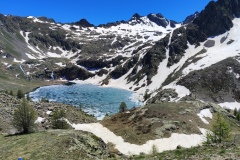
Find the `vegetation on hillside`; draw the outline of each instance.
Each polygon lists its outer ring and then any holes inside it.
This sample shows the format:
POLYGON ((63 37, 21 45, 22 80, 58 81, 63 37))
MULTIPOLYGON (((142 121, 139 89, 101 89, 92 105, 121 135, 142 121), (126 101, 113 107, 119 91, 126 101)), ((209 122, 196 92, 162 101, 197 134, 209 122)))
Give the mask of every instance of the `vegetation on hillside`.
POLYGON ((19 157, 21 157, 25 160, 44 160, 42 159, 53 160, 65 159, 69 160, 88 159, 107 159, 109 153, 106 151, 108 150, 106 145, 103 141, 92 134, 85 132, 81 131, 69 130, 47 130, 49 131, 37 132, 30 134, 17 135, 9 136, 0 135, 0 160, 15 160, 19 157))
POLYGON ((127 106, 125 102, 121 102, 120 106, 119 107, 119 113, 124 112, 128 111, 127 110, 127 106))
POLYGON ((230 140, 231 136, 230 137, 231 130, 230 125, 228 123, 223 117, 220 112, 217 112, 217 114, 212 125, 211 133, 208 133, 207 136, 207 143, 221 143, 228 142, 230 140))
POLYGON ((53 129, 68 129, 70 127, 65 120, 66 116, 66 115, 65 111, 61 109, 62 110, 58 110, 53 113, 52 119, 52 123, 53 129))
POLYGON ((15 109, 13 117, 13 124, 16 129, 21 133, 28 133, 33 131, 34 129, 36 118, 36 112, 26 99, 22 99, 21 104, 15 109))

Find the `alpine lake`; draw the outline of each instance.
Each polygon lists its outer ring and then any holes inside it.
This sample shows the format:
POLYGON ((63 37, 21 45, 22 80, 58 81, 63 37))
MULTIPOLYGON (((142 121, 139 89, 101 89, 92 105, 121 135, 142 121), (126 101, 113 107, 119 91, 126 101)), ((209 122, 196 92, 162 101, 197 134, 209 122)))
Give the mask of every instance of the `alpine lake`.
POLYGON ((29 95, 33 101, 39 101, 43 98, 50 101, 63 103, 72 105, 80 108, 87 113, 95 116, 100 121, 106 114, 110 115, 119 112, 119 107, 121 102, 125 102, 128 108, 129 109, 143 105, 140 101, 134 98, 134 92, 126 90, 116 88, 108 87, 104 87, 96 85, 90 84, 84 84, 71 83, 67 84, 55 85, 41 87, 29 93, 29 95))

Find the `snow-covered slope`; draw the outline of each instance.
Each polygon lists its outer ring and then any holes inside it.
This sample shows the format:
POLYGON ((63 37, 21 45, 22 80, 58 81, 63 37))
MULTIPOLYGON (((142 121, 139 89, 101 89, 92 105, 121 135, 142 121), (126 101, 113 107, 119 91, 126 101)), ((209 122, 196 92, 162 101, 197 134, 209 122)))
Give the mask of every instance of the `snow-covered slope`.
POLYGON ((221 0, 217 1, 211 1, 205 9, 200 13, 196 13, 192 16, 188 17, 185 23, 177 23, 173 21, 169 21, 160 14, 150 14, 146 16, 141 16, 135 13, 130 20, 105 24, 104 25, 94 26, 85 20, 81 20, 75 23, 67 24, 56 23, 54 20, 43 17, 36 18, 31 16, 26 18, 9 16, 0 16, 2 23, 0 30, 5 43, 0 43, 2 66, 7 67, 12 63, 21 63, 26 73, 27 71, 30 77, 36 78, 51 79, 53 72, 56 79, 78 80, 99 85, 117 87, 132 90, 138 94, 137 98, 147 101, 152 102, 164 100, 177 101, 184 99, 198 98, 202 100, 215 101, 223 103, 229 101, 235 102, 240 100, 238 97, 238 81, 240 73, 237 68, 229 64, 220 70, 216 80, 210 74, 214 69, 214 65, 218 65, 222 63, 227 64, 226 59, 231 58, 235 60, 234 64, 237 65, 239 52, 240 21, 238 17, 238 4, 232 8, 225 5, 226 1, 221 0), (214 85, 213 81, 221 81, 224 73, 232 73, 227 75, 233 77, 234 85, 230 84, 225 81, 227 88, 221 89, 214 85), (218 13, 213 20, 207 17, 213 14, 213 7, 218 13), (13 44, 11 49, 2 47, 9 42, 13 44), (209 96, 217 91, 218 98, 209 96), (204 74, 205 70, 209 73, 208 80, 204 74), (165 91, 172 93, 163 98, 165 91), (204 98, 204 91, 208 92, 204 98), (11 40, 6 37, 13 37, 11 40), (221 94, 225 96, 219 98, 221 94), (222 23, 218 24, 220 19, 222 23), (194 81, 195 86, 192 85, 194 81))
MULTIPOLYGON (((131 57, 132 51, 143 44, 147 43, 154 44, 154 42, 159 40, 165 36, 175 28, 179 27, 181 24, 176 24, 173 28, 171 22, 162 17, 160 18, 167 26, 161 26, 154 22, 150 20, 147 16, 139 17, 137 18, 133 16, 128 22, 118 24, 110 26, 88 27, 84 27, 73 24, 63 24, 46 21, 43 21, 35 17, 29 16, 28 19, 35 24, 39 23, 48 26, 49 32, 62 30, 65 31, 65 38, 70 40, 74 40, 83 46, 88 43, 93 41, 103 41, 104 45, 109 45, 105 54, 100 55, 103 56, 113 56, 122 55, 126 57, 131 57), (115 47, 111 47, 115 44, 121 43, 121 41, 128 41, 124 44, 118 45, 115 47)), ((26 32, 21 30, 20 34, 24 37, 29 49, 33 52, 25 54, 31 59, 34 58, 57 57, 65 57, 70 58, 75 56, 81 54, 82 50, 78 49, 73 51, 65 50, 61 47, 52 45, 51 44, 46 48, 44 50, 37 45, 33 45, 32 43, 29 43, 30 37, 31 32, 26 32), (48 50, 46 53, 46 49, 48 50)), ((42 28, 39 28, 39 33, 38 31, 37 36, 45 36, 43 32, 41 32, 42 28)), ((151 16, 159 19, 156 14, 151 14, 151 16)), ((48 33, 45 34, 48 35, 48 33)), ((33 32, 37 31, 32 31, 33 32)))

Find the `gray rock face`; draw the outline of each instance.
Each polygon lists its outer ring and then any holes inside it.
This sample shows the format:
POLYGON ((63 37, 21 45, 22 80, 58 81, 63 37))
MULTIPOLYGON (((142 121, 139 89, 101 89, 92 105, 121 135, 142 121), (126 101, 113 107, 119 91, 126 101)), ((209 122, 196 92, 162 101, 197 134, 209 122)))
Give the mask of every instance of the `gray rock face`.
POLYGON ((167 102, 171 101, 171 99, 177 98, 178 94, 174 91, 176 90, 170 89, 164 89, 157 93, 157 95, 152 98, 147 102, 148 104, 153 103, 167 102))
POLYGON ((72 24, 78 25, 82 27, 94 27, 94 25, 89 23, 86 19, 82 19, 72 24))
POLYGON ((186 18, 183 22, 183 24, 187 24, 191 22, 196 18, 199 16, 199 12, 195 12, 195 13, 187 17, 186 18))
POLYGON ((228 102, 235 101, 235 100, 239 101, 240 86, 238 74, 240 74, 240 70, 239 69, 240 65, 238 61, 234 58, 229 58, 225 60, 224 60, 205 69, 200 71, 195 71, 190 73, 179 81, 178 84, 185 86, 193 93, 197 96, 196 97, 205 101, 210 101, 219 103, 224 102, 228 102))
POLYGON ((238 0, 220 0, 216 2, 215 1, 211 1, 206 7, 205 10, 202 11, 196 19, 194 19, 193 23, 198 25, 201 31, 202 30, 208 37, 212 36, 216 36, 220 34, 225 33, 227 29, 228 31, 233 25, 233 24, 231 20, 235 17, 239 17, 240 15, 240 1, 238 0))
POLYGON ((164 28, 167 27, 167 26, 169 22, 162 16, 164 15, 158 14, 154 15, 156 14, 150 14, 147 16, 149 20, 155 23, 160 26, 163 26, 164 28))
POLYGON ((214 46, 215 46, 215 41, 213 40, 209 40, 205 42, 204 45, 205 47, 210 48, 214 46))

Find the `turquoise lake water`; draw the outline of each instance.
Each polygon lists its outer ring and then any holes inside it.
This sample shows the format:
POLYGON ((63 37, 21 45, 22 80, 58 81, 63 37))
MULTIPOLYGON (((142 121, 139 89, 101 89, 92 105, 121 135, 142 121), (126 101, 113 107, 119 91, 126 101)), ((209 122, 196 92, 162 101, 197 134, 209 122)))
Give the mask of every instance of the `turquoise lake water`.
POLYGON ((83 110, 89 114, 93 114, 97 119, 101 119, 107 114, 113 114, 119 112, 119 106, 121 102, 125 102, 128 108, 137 107, 142 103, 133 98, 134 92, 129 91, 115 88, 105 87, 89 84, 73 84, 71 85, 59 85, 47 86, 41 87, 37 89, 29 94, 33 101, 37 101, 42 98, 46 98, 51 101, 64 103, 72 105, 77 107, 81 107, 83 110))

